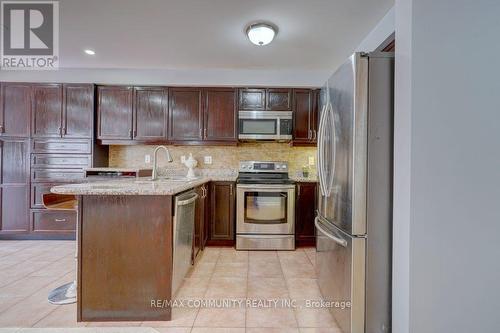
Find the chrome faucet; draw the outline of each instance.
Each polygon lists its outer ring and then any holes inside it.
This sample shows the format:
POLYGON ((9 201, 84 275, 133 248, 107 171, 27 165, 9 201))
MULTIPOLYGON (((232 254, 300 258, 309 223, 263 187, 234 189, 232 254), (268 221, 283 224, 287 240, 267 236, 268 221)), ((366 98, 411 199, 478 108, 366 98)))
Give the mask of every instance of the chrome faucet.
POLYGON ((153 167, 151 180, 153 180, 153 181, 158 179, 158 168, 157 164, 158 162, 157 155, 159 150, 161 149, 165 150, 167 158, 167 160, 169 163, 173 162, 173 160, 167 147, 163 146, 159 146, 154 150, 153 159, 153 167))

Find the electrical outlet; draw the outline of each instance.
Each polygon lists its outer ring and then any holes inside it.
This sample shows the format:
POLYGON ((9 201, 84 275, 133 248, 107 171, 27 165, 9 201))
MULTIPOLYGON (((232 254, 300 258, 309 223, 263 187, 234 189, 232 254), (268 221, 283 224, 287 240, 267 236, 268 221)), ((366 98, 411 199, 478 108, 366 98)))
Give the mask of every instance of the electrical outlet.
POLYGON ((181 163, 183 163, 184 164, 186 160, 186 156, 184 155, 182 155, 181 158, 181 163))
POLYGON ((311 166, 314 166, 315 164, 315 160, 314 156, 309 156, 308 160, 308 164, 311 166))
POLYGON ((209 165, 213 163, 212 156, 204 156, 204 164, 205 164, 209 165))
POLYGON ((151 162, 151 155, 147 154, 146 153, 144 160, 144 161, 146 164, 150 164, 151 162))

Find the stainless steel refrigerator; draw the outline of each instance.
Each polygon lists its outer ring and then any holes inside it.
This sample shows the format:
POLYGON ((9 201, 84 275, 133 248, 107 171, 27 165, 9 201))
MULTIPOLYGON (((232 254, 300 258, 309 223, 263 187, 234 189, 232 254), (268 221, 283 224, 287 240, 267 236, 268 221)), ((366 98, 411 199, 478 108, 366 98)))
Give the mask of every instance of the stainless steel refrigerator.
POLYGON ((392 53, 377 53, 367 54, 355 53, 334 73, 321 90, 320 101, 320 121, 318 133, 318 162, 319 196, 316 221, 317 249, 316 271, 321 292, 326 300, 350 302, 350 308, 333 303, 330 310, 344 333, 367 333, 390 332, 391 319, 392 219, 393 140, 394 57, 392 53))

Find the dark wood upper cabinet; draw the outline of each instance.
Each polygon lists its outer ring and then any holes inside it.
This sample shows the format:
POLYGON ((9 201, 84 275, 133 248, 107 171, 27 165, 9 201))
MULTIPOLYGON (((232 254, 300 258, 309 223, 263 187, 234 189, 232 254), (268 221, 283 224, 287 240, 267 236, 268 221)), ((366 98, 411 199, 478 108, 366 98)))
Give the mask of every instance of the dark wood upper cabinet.
POLYGON ((62 108, 63 94, 62 85, 58 84, 35 84, 32 89, 33 93, 32 106, 32 137, 60 137, 62 134, 62 108))
POLYGON ((202 100, 202 89, 196 88, 170 88, 169 99, 169 139, 173 141, 199 141, 203 140, 203 123, 202 100))
POLYGON ((73 138, 92 138, 94 129, 94 86, 90 84, 84 84, 80 85, 76 84, 68 84, 64 86, 64 100, 62 132, 64 137, 73 138))
POLYGON ((4 136, 23 137, 28 137, 30 134, 30 121, 31 99, 31 85, 23 83, 1 83, 0 104, 0 135, 4 136))
POLYGON ((278 111, 292 111, 292 89, 270 88, 267 91, 266 102, 267 100, 266 108, 267 110, 278 111))
POLYGON ((317 91, 308 89, 294 89, 294 118, 293 141, 293 145, 315 145, 317 140, 317 98, 318 96, 317 91))
POLYGON ((210 195, 211 195, 211 223, 210 241, 234 241, 235 237, 235 186, 234 182, 221 182, 217 181, 211 183, 210 195))
POLYGON ((295 89, 294 92, 294 140, 298 141, 302 141, 309 142, 313 137, 313 133, 311 127, 313 121, 312 102, 312 91, 308 89, 295 89))
POLYGON ((210 88, 203 91, 204 99, 204 114, 205 118, 204 127, 204 140, 223 141, 232 141, 236 142, 238 140, 237 133, 237 128, 236 93, 235 89, 229 88, 210 88))
POLYGON ((98 86, 98 139, 119 140, 127 140, 132 139, 133 123, 133 88, 126 86, 98 86))
POLYGON ((295 225, 296 243, 298 246, 303 245, 315 245, 315 227, 314 223, 317 198, 317 184, 312 182, 303 183, 302 181, 297 184, 297 191, 295 219, 295 225))
POLYGON ((252 88, 254 89, 239 89, 239 110, 266 110, 266 89, 258 89, 252 88))
POLYGON ((167 137, 168 93, 168 89, 161 87, 134 87, 134 129, 133 138, 137 140, 146 141, 165 141, 167 137))

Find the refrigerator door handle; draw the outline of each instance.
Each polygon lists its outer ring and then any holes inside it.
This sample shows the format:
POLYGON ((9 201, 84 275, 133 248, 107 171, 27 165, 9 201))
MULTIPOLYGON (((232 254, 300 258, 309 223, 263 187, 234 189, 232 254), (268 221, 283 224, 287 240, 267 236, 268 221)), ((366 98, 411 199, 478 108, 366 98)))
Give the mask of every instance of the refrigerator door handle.
POLYGON ((322 109, 318 131, 318 149, 317 153, 318 157, 317 156, 318 164, 318 172, 320 189, 322 196, 326 196, 326 192, 324 176, 324 160, 322 156, 324 149, 324 126, 326 110, 326 103, 322 109))
POLYGON ((333 152, 332 153, 332 171, 330 175, 330 178, 327 185, 325 183, 325 193, 328 198, 331 194, 333 187, 335 175, 337 146, 336 140, 337 142, 337 134, 335 124, 336 126, 335 118, 335 114, 332 107, 331 102, 329 102, 326 110, 330 118, 329 117, 330 122, 332 137, 333 152))
POLYGON ((347 243, 348 244, 346 240, 340 238, 333 235, 328 232, 322 227, 321 226, 319 221, 319 217, 316 217, 315 220, 315 225, 318 230, 327 237, 343 247, 347 247, 347 243))

